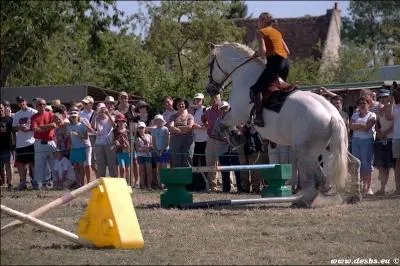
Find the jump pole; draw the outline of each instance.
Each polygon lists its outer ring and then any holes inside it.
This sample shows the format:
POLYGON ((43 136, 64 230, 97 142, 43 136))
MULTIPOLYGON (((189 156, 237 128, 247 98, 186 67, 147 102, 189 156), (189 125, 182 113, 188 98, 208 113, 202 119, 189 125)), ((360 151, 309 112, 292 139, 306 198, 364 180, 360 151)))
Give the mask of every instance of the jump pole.
POLYGON ((248 199, 238 199, 232 200, 230 199, 222 200, 206 201, 182 204, 179 207, 182 209, 205 208, 207 208, 217 206, 226 206, 247 205, 252 204, 273 203, 279 203, 292 202, 298 199, 300 197, 291 196, 289 197, 276 197, 270 198, 248 199))
POLYGON ((40 220, 18 211, 14 210, 3 205, 1 205, 1 211, 6 213, 8 215, 20 220, 38 227, 46 231, 54 234, 60 237, 80 245, 87 247, 92 247, 94 246, 90 243, 80 238, 76 235, 59 227, 53 225, 40 220))
POLYGON ((258 164, 254 165, 237 165, 223 166, 219 166, 213 167, 215 166, 195 167, 191 167, 193 173, 214 172, 225 171, 237 171, 252 170, 269 169, 276 168, 274 167, 278 164, 258 164))
MULTIPOLYGON (((74 199, 79 196, 96 187, 100 184, 101 179, 95 179, 95 180, 77 189, 67 193, 53 201, 48 203, 45 205, 27 214, 28 215, 37 218, 42 216, 52 209, 53 209, 74 199)), ((6 234, 23 225, 24 221, 14 221, 2 227, 1 228, 1 236, 6 234)))

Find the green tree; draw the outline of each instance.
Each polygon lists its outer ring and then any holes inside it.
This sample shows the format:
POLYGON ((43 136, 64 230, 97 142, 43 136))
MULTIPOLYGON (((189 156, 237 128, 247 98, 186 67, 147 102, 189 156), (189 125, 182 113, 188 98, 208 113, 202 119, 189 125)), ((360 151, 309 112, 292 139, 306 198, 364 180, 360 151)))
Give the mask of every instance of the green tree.
POLYGON ((390 51, 394 52, 398 51, 398 47, 400 42, 400 1, 350 1, 350 5, 349 8, 351 17, 343 19, 343 39, 345 42, 350 41, 360 45, 366 45, 370 50, 375 64, 379 64, 379 58, 387 57, 390 51))
POLYGON ((0 87, 5 86, 10 76, 20 69, 29 68, 33 66, 37 61, 48 55, 50 42, 53 36, 61 32, 65 32, 72 35, 82 27, 88 27, 90 36, 87 40, 88 47, 91 52, 95 52, 101 45, 100 39, 97 33, 107 30, 111 24, 121 27, 121 22, 120 18, 123 14, 116 8, 115 1, 21 1, 14 0, 10 1, 1 1, 0 17, 2 30, 0 39, 1 45, 0 87), (107 11, 114 10, 111 14, 107 11))
POLYGON ((173 95, 190 96, 196 91, 203 90, 206 83, 208 68, 207 63, 210 53, 209 46, 209 42, 218 43, 225 41, 236 41, 241 40, 243 31, 234 26, 231 21, 223 18, 229 7, 229 3, 221 1, 161 1, 161 5, 158 7, 148 5, 148 12, 153 21, 147 38, 145 42, 145 49, 151 53, 156 59, 157 63, 164 66, 165 71, 171 74, 169 93, 173 95))
POLYGON ((242 18, 246 18, 248 15, 248 8, 246 3, 242 0, 231 0, 230 3, 227 13, 225 16, 228 19, 242 18))

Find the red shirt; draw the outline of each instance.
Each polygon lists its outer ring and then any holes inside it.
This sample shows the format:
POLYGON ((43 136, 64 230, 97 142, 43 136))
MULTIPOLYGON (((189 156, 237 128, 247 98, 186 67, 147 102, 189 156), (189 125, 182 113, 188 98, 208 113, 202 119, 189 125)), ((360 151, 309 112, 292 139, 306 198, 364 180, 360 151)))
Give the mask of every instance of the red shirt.
MULTIPOLYGON (((31 118, 31 128, 33 129, 40 126, 48 124, 53 123, 53 113, 46 111, 42 112, 44 113, 38 113, 34 114, 31 118)), ((54 128, 44 132, 34 132, 34 138, 40 140, 50 141, 54 140, 54 128)))
POLYGON ((211 106, 213 107, 207 109, 203 114, 203 118, 208 122, 207 131, 208 136, 212 136, 212 133, 216 119, 221 116, 220 112, 218 111, 218 107, 214 106, 211 106))

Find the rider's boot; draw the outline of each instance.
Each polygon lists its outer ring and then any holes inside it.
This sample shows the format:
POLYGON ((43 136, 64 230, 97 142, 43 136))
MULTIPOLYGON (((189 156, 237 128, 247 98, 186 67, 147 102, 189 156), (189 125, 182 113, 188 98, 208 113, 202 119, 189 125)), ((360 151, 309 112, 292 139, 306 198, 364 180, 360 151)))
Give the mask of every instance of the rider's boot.
POLYGON ((263 103, 262 96, 263 98, 262 92, 259 92, 254 95, 254 103, 255 113, 254 124, 260 127, 264 127, 263 110, 263 103))

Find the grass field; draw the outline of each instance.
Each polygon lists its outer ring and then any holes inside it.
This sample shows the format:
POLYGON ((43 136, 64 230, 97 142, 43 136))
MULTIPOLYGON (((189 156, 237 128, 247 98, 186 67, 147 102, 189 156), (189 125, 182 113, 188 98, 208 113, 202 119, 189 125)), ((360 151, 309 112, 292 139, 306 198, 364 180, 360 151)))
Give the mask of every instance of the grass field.
MULTIPOLYGON (((400 258, 400 197, 392 196, 370 197, 355 205, 346 205, 338 204, 338 198, 325 199, 315 207, 310 209, 291 209, 288 204, 242 206, 197 210, 159 209, 159 192, 149 192, 134 190, 133 200, 146 246, 139 250, 93 249, 83 248, 31 226, 27 225, 1 237, 1 265, 39 264, 44 265, 81 264, 85 265, 100 264, 226 264, 330 264, 331 259, 389 259, 400 258)), ((8 192, 2 189, 1 194, 1 204, 27 213, 62 195, 61 191, 25 192, 8 192)), ((49 212, 42 218, 46 221, 75 233, 78 222, 86 207, 89 194, 49 212)), ((243 194, 210 194, 194 193, 194 201, 228 198, 255 198, 260 196, 243 194)), ((13 219, 2 213, 1 218, 2 227, 13 219)), ((388 185, 388 192, 394 191, 393 172, 388 185)), ((378 189, 376 175, 374 181, 374 192, 378 189)))

